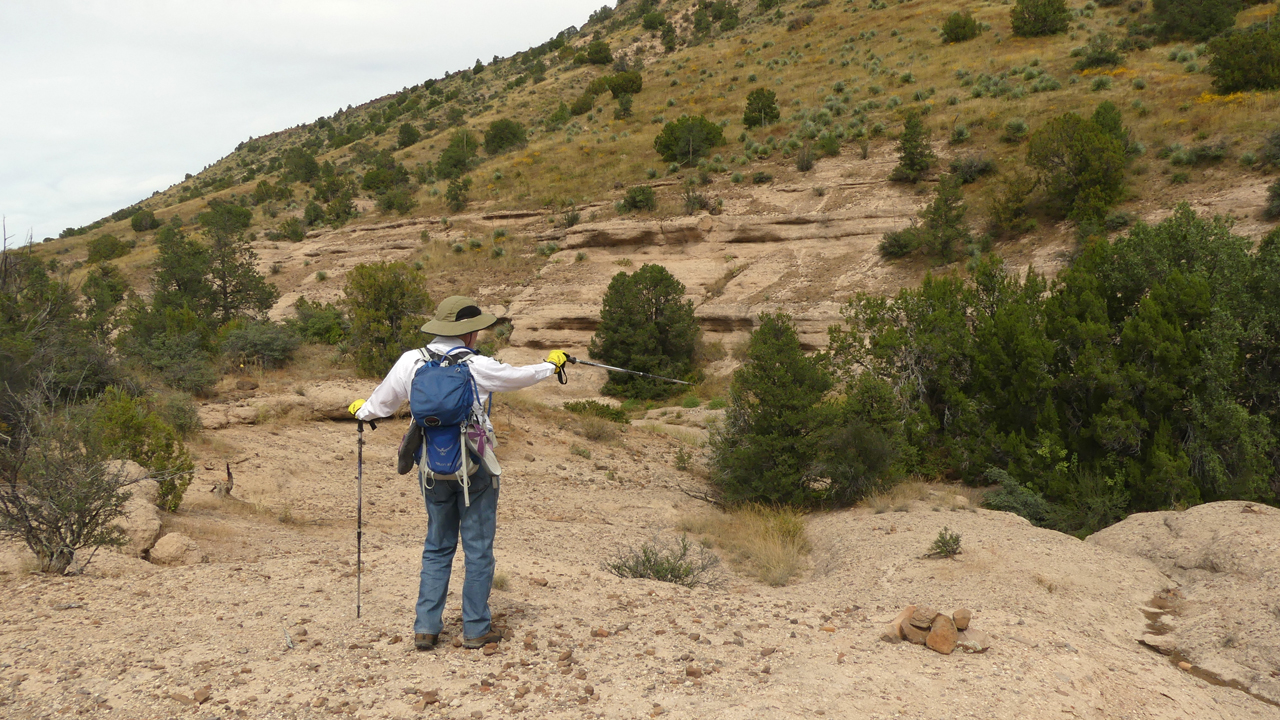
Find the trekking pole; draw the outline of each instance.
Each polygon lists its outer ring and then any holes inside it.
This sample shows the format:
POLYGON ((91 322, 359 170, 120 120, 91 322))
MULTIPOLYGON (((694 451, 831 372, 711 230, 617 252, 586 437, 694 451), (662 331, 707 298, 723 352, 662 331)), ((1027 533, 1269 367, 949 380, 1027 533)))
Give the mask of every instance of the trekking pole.
MULTIPOLYGON (((364 443, 363 436, 364 420, 357 420, 358 437, 357 446, 357 527, 356 531, 357 547, 357 619, 361 616, 362 547, 362 454, 364 443)), ((376 423, 370 420, 370 427, 376 431, 376 423)))
POLYGON ((641 376, 684 385, 692 385, 692 383, 638 371, 626 369, 579 359, 572 356, 566 356, 567 363, 576 364, 580 364, 620 372, 641 376))
POLYGON ((358 435, 357 484, 357 527, 356 531, 357 547, 357 600, 356 607, 358 620, 361 615, 362 543, 362 454, 364 442, 363 437, 363 428, 364 424, 362 420, 357 420, 358 435))

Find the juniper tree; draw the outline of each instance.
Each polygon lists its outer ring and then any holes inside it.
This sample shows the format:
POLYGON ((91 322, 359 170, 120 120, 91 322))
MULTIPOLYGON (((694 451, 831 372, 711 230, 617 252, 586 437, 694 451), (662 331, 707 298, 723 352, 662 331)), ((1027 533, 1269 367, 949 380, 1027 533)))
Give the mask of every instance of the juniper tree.
MULTIPOLYGON (((692 302, 684 299, 685 286, 660 265, 646 264, 630 276, 620 271, 611 281, 603 299, 599 326, 589 344, 589 354, 593 358, 607 364, 676 379, 685 379, 694 373, 694 353, 699 333, 692 302)), ((633 375, 610 372, 608 381, 601 390, 603 394, 642 399, 664 398, 680 391, 679 385, 633 375)))
POLYGON ((936 159, 928 143, 928 132, 919 114, 914 112, 907 115, 898 145, 899 163, 891 172, 889 177, 891 181, 915 183, 922 179, 936 159))
POLYGON ((817 410, 834 381, 818 361, 804 354, 792 320, 787 314, 765 314, 759 317, 760 324, 751 335, 744 364, 734 373, 730 391, 730 403, 723 425, 714 429, 709 440, 712 458, 712 481, 726 503, 808 504, 819 497, 813 485, 825 428, 831 414, 817 410))

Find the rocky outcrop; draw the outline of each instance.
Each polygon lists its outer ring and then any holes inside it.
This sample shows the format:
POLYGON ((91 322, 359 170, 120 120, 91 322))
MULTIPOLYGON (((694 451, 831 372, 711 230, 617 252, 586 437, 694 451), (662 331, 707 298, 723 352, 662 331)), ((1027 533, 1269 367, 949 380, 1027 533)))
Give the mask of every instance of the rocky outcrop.
POLYGON ((881 213, 870 213, 855 211, 785 215, 706 216, 643 221, 633 220, 617 220, 579 225, 565 231, 564 249, 611 248, 634 246, 665 246, 707 241, 730 244, 794 242, 808 240, 841 240, 856 236, 879 236, 903 226, 903 212, 896 211, 881 213))
POLYGON ((1148 632, 1134 639, 1187 665, 1183 669, 1212 682, 1236 687, 1274 704, 1280 703, 1280 678, 1274 674, 1280 666, 1280 626, 1274 593, 1280 585, 1280 509, 1250 502, 1228 501, 1199 505, 1186 510, 1136 514, 1087 538, 1089 543, 1148 560, 1179 585, 1155 596, 1139 609, 1148 618, 1148 632))

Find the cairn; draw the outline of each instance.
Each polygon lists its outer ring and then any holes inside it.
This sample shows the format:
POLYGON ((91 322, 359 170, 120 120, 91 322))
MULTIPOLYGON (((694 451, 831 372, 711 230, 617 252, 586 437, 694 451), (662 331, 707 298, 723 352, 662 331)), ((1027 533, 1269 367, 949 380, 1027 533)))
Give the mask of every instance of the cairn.
POLYGON ((990 647, 990 639, 986 632, 969 627, 972 614, 967 608, 959 608, 949 616, 925 605, 909 605, 900 612, 894 620, 887 625, 881 637, 885 642, 896 643, 906 640, 912 643, 925 646, 937 652, 949 655, 958 648, 970 653, 982 653, 990 647))

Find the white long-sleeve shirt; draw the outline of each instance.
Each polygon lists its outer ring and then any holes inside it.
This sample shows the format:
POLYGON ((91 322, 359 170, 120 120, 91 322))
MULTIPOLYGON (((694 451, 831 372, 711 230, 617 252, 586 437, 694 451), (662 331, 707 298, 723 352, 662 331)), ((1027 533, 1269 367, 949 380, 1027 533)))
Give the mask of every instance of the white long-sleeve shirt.
MULTIPOLYGON (((512 366, 484 355, 475 355, 470 362, 471 373, 476 382, 479 395, 476 401, 484 406, 493 392, 511 391, 530 386, 555 373, 555 366, 548 362, 524 366, 512 366)), ((356 413, 358 419, 367 421, 391 416, 409 396, 413 378, 418 366, 425 362, 419 350, 415 349, 404 353, 356 413)), ((463 346, 461 339, 454 337, 436 337, 426 348, 433 352, 441 355, 463 346)))

